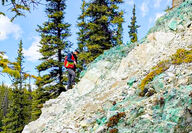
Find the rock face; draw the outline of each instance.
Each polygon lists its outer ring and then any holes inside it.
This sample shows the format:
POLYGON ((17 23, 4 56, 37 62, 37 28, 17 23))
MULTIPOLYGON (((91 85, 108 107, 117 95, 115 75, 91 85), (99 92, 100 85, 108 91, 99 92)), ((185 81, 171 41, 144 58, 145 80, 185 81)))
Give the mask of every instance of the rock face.
POLYGON ((172 7, 175 7, 179 5, 183 2, 185 1, 183 0, 172 0, 172 7))
POLYGON ((138 96, 140 90, 138 87, 143 78, 161 61, 169 58, 180 48, 189 50, 192 46, 192 9, 191 7, 192 1, 188 0, 175 9, 164 16, 157 20, 156 25, 151 29, 149 33, 144 39, 137 43, 124 46, 118 46, 104 52, 104 54, 98 57, 82 74, 82 78, 78 84, 72 89, 66 92, 63 92, 58 98, 47 101, 42 109, 42 113, 39 119, 30 123, 24 128, 23 133, 100 133, 112 132, 127 133, 139 132, 158 133, 188 132, 192 131, 192 63, 188 63, 177 65, 172 65, 168 70, 157 76, 145 86, 149 89, 152 88, 157 92, 155 94, 149 97, 142 97, 138 96))

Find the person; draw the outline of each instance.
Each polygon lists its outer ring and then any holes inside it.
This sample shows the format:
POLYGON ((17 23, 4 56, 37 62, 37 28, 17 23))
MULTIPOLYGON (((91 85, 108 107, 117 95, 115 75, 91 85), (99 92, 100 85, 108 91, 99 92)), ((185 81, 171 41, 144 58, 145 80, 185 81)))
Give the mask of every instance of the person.
POLYGON ((76 84, 75 83, 76 72, 75 74, 77 63, 77 55, 79 54, 79 50, 77 48, 75 51, 70 53, 66 56, 64 64, 68 72, 68 77, 67 90, 72 88, 72 85, 76 84))

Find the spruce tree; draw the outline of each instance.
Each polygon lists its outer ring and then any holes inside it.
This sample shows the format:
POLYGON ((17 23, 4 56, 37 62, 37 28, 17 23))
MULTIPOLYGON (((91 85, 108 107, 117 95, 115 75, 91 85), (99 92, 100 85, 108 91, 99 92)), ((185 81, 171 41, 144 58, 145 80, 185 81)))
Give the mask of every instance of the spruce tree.
POLYGON ((8 112, 8 106, 11 102, 11 92, 12 92, 11 88, 8 87, 4 85, 4 84, 3 82, 1 86, 0 84, 0 98, 1 96, 0 101, 0 108, 1 106, 0 111, 0 132, 3 131, 2 128, 3 124, 2 126, 2 121, 4 117, 5 117, 8 112))
MULTIPOLYGON (((44 90, 46 89, 42 87, 42 82, 43 82, 40 77, 39 80, 37 77, 36 83, 35 81, 37 88, 36 90, 32 92, 32 98, 33 96, 32 100, 33 98, 32 105, 32 109, 31 120, 33 121, 35 120, 40 116, 41 112, 41 108, 43 107, 43 103, 49 99, 49 95, 48 91, 44 90)), ((39 75, 37 76, 41 77, 40 72, 39 70, 39 75)))
MULTIPOLYGON (((87 3, 87 6, 85 11, 80 17, 84 18, 84 23, 82 20, 79 24, 80 30, 81 33, 81 29, 86 27, 85 33, 83 33, 83 40, 85 44, 83 46, 82 43, 78 43, 82 45, 79 44, 80 50, 82 46, 84 48, 83 55, 81 55, 85 60, 87 64, 91 62, 92 61, 106 50, 114 46, 118 45, 122 43, 122 24, 124 20, 123 19, 123 12, 118 10, 119 9, 118 5, 124 2, 121 0, 93 0, 89 3, 87 3)), ((82 38, 82 36, 79 37, 82 38)))
POLYGON ((78 18, 79 23, 78 24, 77 26, 79 27, 79 32, 77 34, 79 35, 77 41, 78 39, 78 45, 80 53, 83 52, 83 49, 85 45, 86 37, 85 32, 86 34, 86 29, 85 14, 86 4, 85 0, 82 0, 81 10, 81 14, 78 18))
POLYGON ((23 86, 24 78, 24 73, 23 68, 24 70, 23 65, 24 61, 23 50, 23 44, 21 39, 19 45, 18 54, 17 52, 18 55, 16 59, 17 64, 20 66, 19 69, 20 67, 19 72, 19 77, 14 79, 15 82, 13 83, 15 86, 16 87, 20 89, 20 91, 23 87, 22 84, 23 86))
MULTIPOLYGON (((25 117, 23 120, 25 125, 26 124, 29 123, 31 118, 31 104, 32 106, 31 92, 28 91, 28 89, 23 87, 23 84, 26 79, 25 80, 25 75, 26 73, 24 71, 24 65, 23 67, 24 62, 23 47, 23 45, 22 40, 20 40, 18 52, 18 57, 17 55, 16 61, 20 67, 19 74, 20 72, 20 74, 19 78, 16 78, 15 83, 16 83, 16 87, 22 92, 20 93, 24 95, 20 97, 22 98, 20 99, 24 99, 21 102, 22 105, 23 103, 23 112, 22 112, 25 117)), ((31 76, 32 75, 26 74, 30 76, 28 77, 31 78, 31 76)))
POLYGON ((33 100, 32 105, 32 109, 31 120, 33 121, 37 119, 38 119, 39 115, 40 117, 41 111, 42 106, 43 108, 43 102, 44 104, 46 100, 47 101, 49 97, 48 97, 49 95, 43 88, 39 87, 38 89, 32 92, 33 100))
POLYGON ((13 93, 12 98, 13 100, 10 106, 9 107, 9 113, 4 117, 3 122, 3 132, 8 133, 8 132, 13 133, 18 133, 22 131, 24 127, 25 123, 24 124, 25 117, 25 113, 23 109, 24 107, 23 101, 24 99, 24 95, 23 91, 18 89, 19 88, 15 88, 14 90, 13 88, 13 93))
POLYGON ((23 101, 24 105, 23 112, 25 117, 24 122, 25 126, 26 125, 30 122, 31 122, 32 108, 32 92, 31 92, 27 89, 25 87, 24 92, 24 97, 23 101))
MULTIPOLYGON (((118 23, 118 29, 116 34, 117 34, 116 38, 117 42, 117 44, 121 44, 119 45, 123 44, 122 36, 123 30, 122 23, 118 23)), ((123 17, 123 12, 121 12, 121 13, 123 17)))
MULTIPOLYGON (((77 26, 79 27, 79 32, 77 33, 78 35, 78 47, 80 52, 78 56, 78 62, 77 64, 79 69, 82 70, 83 70, 83 66, 87 65, 86 64, 86 59, 85 57, 87 56, 83 56, 86 54, 85 46, 86 48, 86 35, 87 27, 86 29, 87 25, 85 19, 85 12, 87 5, 85 1, 86 0, 82 0, 81 13, 82 14, 78 17, 78 21, 79 21, 77 26)), ((77 74, 79 77, 80 72, 77 74)))
POLYGON ((12 97, 12 101, 10 105, 8 107, 8 112, 4 118, 3 121, 3 132, 8 132, 17 133, 22 131, 25 125, 29 123, 31 118, 30 119, 31 113, 31 99, 29 99, 29 94, 27 90, 23 88, 22 83, 23 85, 24 77, 23 67, 24 57, 22 51, 23 51, 22 42, 21 40, 19 44, 18 55, 16 59, 16 62, 18 65, 19 76, 17 77, 13 77, 14 79, 13 85, 14 85, 12 97))
POLYGON ((37 26, 39 27, 37 31, 41 34, 40 49, 40 53, 44 56, 40 59, 42 62, 37 68, 40 72, 44 72, 45 73, 42 77, 42 82, 41 86, 46 90, 50 92, 54 92, 58 91, 57 95, 58 94, 65 90, 65 88, 63 84, 63 69, 64 53, 68 51, 71 44, 67 39, 70 35, 69 30, 70 24, 64 22, 64 10, 66 7, 65 0, 46 0, 47 4, 46 13, 47 13, 48 21, 42 24, 44 25, 42 26, 37 26))
POLYGON ((110 6, 111 14, 110 12, 111 18, 111 26, 116 28, 111 29, 113 32, 113 36, 112 34, 113 39, 113 43, 116 45, 114 46, 119 45, 123 44, 122 37, 123 30, 122 25, 123 21, 124 23, 123 14, 124 14, 122 10, 119 10, 119 9, 118 5, 124 2, 122 1, 124 0, 110 0, 110 6))
POLYGON ((129 30, 128 34, 129 32, 129 36, 132 43, 137 42, 138 38, 137 37, 137 29, 141 26, 137 25, 136 24, 137 20, 136 22, 136 16, 135 9, 136 11, 135 7, 135 3, 134 6, 132 13, 133 13, 133 16, 132 16, 130 25, 128 25, 129 30))

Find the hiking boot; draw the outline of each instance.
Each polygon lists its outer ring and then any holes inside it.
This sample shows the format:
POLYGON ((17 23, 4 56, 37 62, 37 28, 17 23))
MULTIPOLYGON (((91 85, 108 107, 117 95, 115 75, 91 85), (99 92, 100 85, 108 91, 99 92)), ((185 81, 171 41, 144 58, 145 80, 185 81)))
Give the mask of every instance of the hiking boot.
POLYGON ((67 85, 67 90, 72 89, 72 85, 67 85))
POLYGON ((72 88, 73 88, 78 84, 74 82, 73 84, 72 82, 72 88))

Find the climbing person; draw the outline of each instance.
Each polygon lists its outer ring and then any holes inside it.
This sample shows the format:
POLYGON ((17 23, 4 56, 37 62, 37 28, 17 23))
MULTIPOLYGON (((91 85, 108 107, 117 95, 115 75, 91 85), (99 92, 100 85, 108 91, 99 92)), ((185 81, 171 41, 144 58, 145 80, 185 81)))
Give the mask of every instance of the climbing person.
POLYGON ((76 75, 75 70, 76 72, 77 58, 78 53, 79 55, 79 51, 77 48, 75 51, 68 54, 65 58, 64 65, 68 72, 68 76, 67 89, 68 91, 68 89, 72 89, 72 86, 75 85, 75 79, 76 75))

